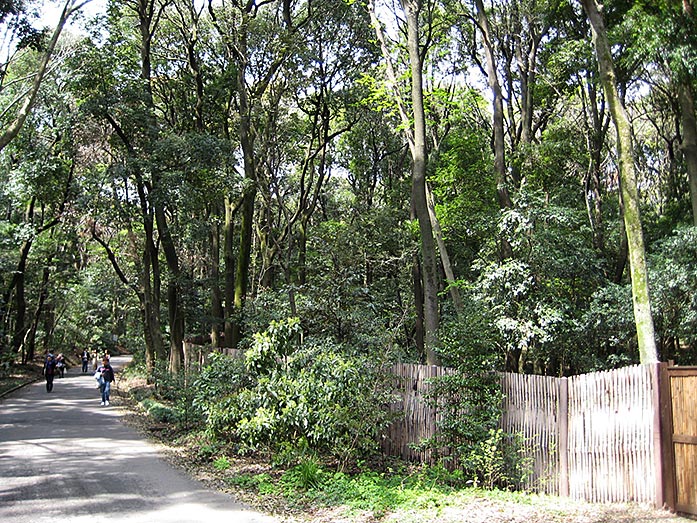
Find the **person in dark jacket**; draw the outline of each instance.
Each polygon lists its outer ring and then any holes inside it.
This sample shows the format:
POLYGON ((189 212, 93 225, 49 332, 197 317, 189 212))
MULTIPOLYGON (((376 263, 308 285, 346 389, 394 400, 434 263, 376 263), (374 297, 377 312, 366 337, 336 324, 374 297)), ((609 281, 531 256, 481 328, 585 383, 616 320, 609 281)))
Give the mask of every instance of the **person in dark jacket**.
POLYGON ((56 366, 56 361, 52 353, 49 352, 45 360, 43 368, 43 374, 46 380, 46 391, 51 392, 53 388, 53 383, 55 374, 56 366))
POLYGON ((81 356, 80 355, 82 366, 82 372, 87 374, 88 370, 88 366, 90 358, 90 354, 88 350, 87 349, 83 349, 81 356))
POLYGON ((109 406, 111 382, 115 382, 115 374, 113 369, 111 366, 108 358, 104 357, 102 360, 102 364, 98 367, 97 372, 100 376, 100 385, 99 389, 101 393, 101 405, 109 406))

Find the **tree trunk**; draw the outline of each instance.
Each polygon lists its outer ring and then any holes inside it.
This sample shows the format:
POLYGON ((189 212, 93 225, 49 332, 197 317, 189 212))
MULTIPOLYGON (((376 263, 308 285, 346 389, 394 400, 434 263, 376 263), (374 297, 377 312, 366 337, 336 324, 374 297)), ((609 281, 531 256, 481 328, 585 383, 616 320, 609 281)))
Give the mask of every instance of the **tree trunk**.
POLYGON ((224 251, 225 289, 225 311, 224 334, 224 347, 232 347, 234 314, 235 272, 235 259, 234 255, 233 242, 235 234, 234 219, 234 211, 232 203, 226 197, 225 208, 224 239, 224 251))
POLYGON ((17 113, 16 117, 10 124, 5 131, 0 134, 0 151, 2 151, 20 132, 34 104, 45 75, 48 69, 48 65, 55 49, 61 33, 71 15, 80 9, 91 0, 87 0, 76 4, 75 0, 67 0, 48 44, 43 52, 40 63, 31 87, 28 91, 17 113))
POLYGON ((212 347, 221 347, 220 335, 224 317, 223 306, 223 302, 220 287, 220 232, 218 224, 213 221, 210 228, 209 271, 209 275, 211 282, 211 314, 212 318, 210 331, 211 343, 212 347))
POLYGON ((459 289, 456 284, 455 277, 449 255, 443 237, 439 221, 435 211, 435 204, 433 199, 433 195, 427 182, 426 187, 429 214, 432 226, 437 242, 442 265, 445 273, 449 292, 450 293, 454 308, 458 316, 462 314, 463 310, 463 304, 459 289))
POLYGON ((690 192, 690 196, 693 219, 693 224, 697 227, 697 121, 695 116, 694 99, 691 85, 684 80, 679 87, 679 97, 681 112, 682 128, 682 141, 681 148, 683 153, 688 175, 690 192))
POLYGON ((424 300, 422 282, 423 281, 420 261, 418 256, 414 255, 412 261, 412 284, 414 298, 415 312, 414 341, 418 354, 425 359, 426 355, 425 350, 424 315, 424 300))
POLYGON ((649 283, 640 213, 638 190, 636 180, 631 127, 626 111, 617 89, 612 57, 604 23, 596 0, 581 0, 591 25, 600 74, 603 87, 617 132, 621 195, 624 207, 624 219, 628 244, 630 269, 632 284, 633 303, 638 345, 641 363, 652 363, 658 361, 655 339, 654 325, 650 306, 649 283))
POLYGON ((249 272, 251 257, 252 238, 256 191, 255 186, 245 192, 244 199, 241 210, 241 222, 240 241, 237 259, 233 302, 232 335, 230 346, 236 349, 243 336, 244 308, 247 295, 249 272))
POLYGON ((605 250, 605 240, 603 214, 603 190, 601 181, 603 148, 609 125, 609 121, 603 103, 599 109, 598 100, 598 86, 591 76, 580 83, 581 98, 584 110, 584 125, 586 137, 586 145, 590 159, 588 168, 584 178, 584 184, 585 202, 587 207, 590 226, 593 232, 593 244, 596 250, 602 254, 605 250))
POLYGON ((182 277, 179 263, 177 250, 169 230, 162 202, 156 206, 155 214, 161 243, 164 250, 166 262, 170 271, 167 292, 168 317, 170 330, 169 370, 173 373, 179 373, 183 359, 184 313, 180 298, 180 284, 182 277))
POLYGON ((47 265, 44 266, 42 280, 39 293, 39 299, 26 337, 25 350, 25 356, 23 359, 23 363, 31 362, 34 358, 35 352, 36 334, 42 314, 43 309, 48 293, 48 288, 50 277, 50 266, 51 260, 47 260, 47 265))
MULTIPOLYGON (((475 0, 479 27, 482 34, 486 59, 487 79, 493 98, 493 136, 494 168, 497 187, 497 196, 500 209, 507 209, 512 207, 511 201, 508 189, 508 177, 506 167, 505 153, 503 96, 498 78, 494 50, 490 35, 490 31, 485 9, 482 0, 475 0)), ((503 237, 501 241, 501 259, 507 259, 512 257, 512 250, 507 238, 503 237)))
POLYGON ((414 209, 419 225, 423 265, 424 323, 426 363, 430 365, 438 365, 439 359, 435 350, 438 338, 439 316, 438 288, 439 274, 434 237, 429 212, 426 191, 427 148, 426 141, 426 122, 424 104, 422 62, 419 41, 419 21, 421 5, 419 0, 403 0, 403 6, 406 13, 409 57, 411 72, 411 96, 413 116, 412 177, 412 198, 414 209))
MULTIPOLYGON (((16 282, 14 289, 14 298, 15 320, 12 348, 15 354, 23 351, 23 360, 27 360, 24 351, 24 341, 27 330, 26 321, 26 308, 25 285, 26 257, 22 257, 17 268, 17 272, 15 276, 16 282)), ((30 242, 25 242, 25 245, 30 244, 30 242)))
POLYGON ((252 117, 246 76, 247 72, 247 36, 249 17, 249 13, 245 12, 239 27, 237 46, 237 83, 239 110, 239 137, 242 150, 245 180, 248 184, 244 193, 241 208, 241 223, 235 277, 233 304, 232 331, 228 345, 236 349, 243 336, 244 308, 247 294, 253 235, 253 228, 256 196, 257 192, 256 167, 256 161, 254 147, 254 135, 252 127, 252 117))

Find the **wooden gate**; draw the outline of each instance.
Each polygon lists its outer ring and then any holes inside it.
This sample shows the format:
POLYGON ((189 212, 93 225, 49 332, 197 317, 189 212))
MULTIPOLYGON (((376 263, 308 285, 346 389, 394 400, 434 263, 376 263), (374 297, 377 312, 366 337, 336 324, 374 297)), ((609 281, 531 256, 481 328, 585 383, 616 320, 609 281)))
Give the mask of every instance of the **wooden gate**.
POLYGON ((664 468, 663 472, 664 484, 663 494, 666 505, 674 511, 697 515, 697 367, 671 367, 661 363, 661 402, 663 442, 662 449, 664 468))

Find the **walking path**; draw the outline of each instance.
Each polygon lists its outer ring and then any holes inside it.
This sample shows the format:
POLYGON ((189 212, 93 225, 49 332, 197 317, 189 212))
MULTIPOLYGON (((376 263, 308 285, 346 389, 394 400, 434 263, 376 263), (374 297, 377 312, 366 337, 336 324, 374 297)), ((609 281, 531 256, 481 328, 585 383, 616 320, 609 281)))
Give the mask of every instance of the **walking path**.
MULTIPOLYGON (((44 382, 38 382, 15 391, 0 400, 0 523, 70 522, 111 523, 271 523, 274 519, 252 511, 225 494, 208 490, 201 484, 165 462, 158 454, 158 450, 142 436, 121 422, 122 411, 116 406, 100 407, 100 396, 91 373, 82 374, 79 367, 74 367, 62 378, 55 379, 53 392, 47 394, 44 382)), ((127 357, 112 357, 112 364, 117 370, 127 362, 127 357)))

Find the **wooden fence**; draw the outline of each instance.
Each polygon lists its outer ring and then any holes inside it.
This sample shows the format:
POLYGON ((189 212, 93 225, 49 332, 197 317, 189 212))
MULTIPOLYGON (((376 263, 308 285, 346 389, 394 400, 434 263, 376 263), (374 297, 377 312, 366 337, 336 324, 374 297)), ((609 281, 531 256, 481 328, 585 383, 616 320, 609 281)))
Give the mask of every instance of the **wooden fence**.
MULTIPOLYGON (((658 475, 660 456, 660 435, 656 413, 657 395, 656 366, 646 365, 567 378, 560 378, 505 373, 500 376, 504 398, 500 425, 506 432, 520 434, 525 442, 525 453, 531 464, 530 475, 523 486, 529 490, 596 502, 615 502, 630 501, 662 504, 658 475)), ((403 387, 398 391, 401 398, 393 407, 405 413, 391 427, 385 447, 386 452, 427 462, 433 457, 427 452, 415 452, 411 445, 435 434, 439 415, 423 401, 431 378, 450 372, 440 368, 415 365, 398 365, 393 369, 403 387)))

